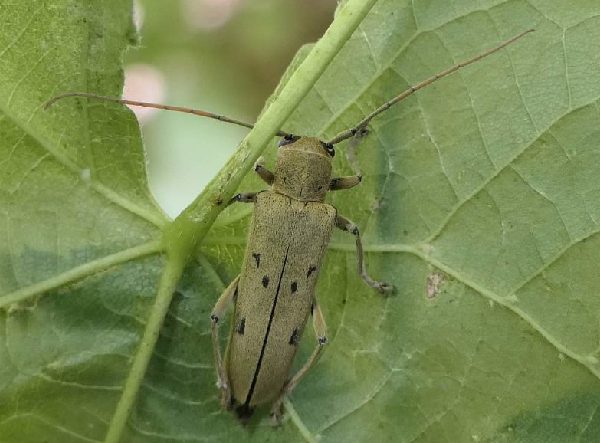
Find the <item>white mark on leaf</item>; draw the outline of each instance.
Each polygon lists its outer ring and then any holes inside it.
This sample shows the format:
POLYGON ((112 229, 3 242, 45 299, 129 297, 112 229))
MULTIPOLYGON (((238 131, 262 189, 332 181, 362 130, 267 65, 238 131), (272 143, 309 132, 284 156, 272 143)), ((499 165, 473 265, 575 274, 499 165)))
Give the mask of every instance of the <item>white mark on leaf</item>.
POLYGON ((91 171, 89 168, 85 168, 80 171, 80 177, 84 182, 89 183, 91 182, 91 171))
POLYGON ((428 275, 427 280, 427 298, 432 299, 437 297, 441 290, 442 285, 446 280, 445 275, 440 272, 436 271, 428 275))

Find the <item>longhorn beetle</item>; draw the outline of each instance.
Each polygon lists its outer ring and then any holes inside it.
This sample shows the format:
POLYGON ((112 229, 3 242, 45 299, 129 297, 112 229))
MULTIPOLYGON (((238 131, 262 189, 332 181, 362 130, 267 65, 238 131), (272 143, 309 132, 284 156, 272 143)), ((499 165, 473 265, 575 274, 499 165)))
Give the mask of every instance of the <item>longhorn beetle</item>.
MULTIPOLYGON (((327 192, 352 188, 361 182, 361 175, 331 178, 335 144, 351 138, 357 141, 367 134, 367 126, 373 118, 422 88, 507 46, 533 30, 529 29, 467 61, 453 66, 411 87, 375 110, 353 127, 325 142, 313 137, 297 136, 281 131, 275 173, 268 170, 259 159, 254 169, 261 179, 271 186, 270 190, 236 194, 230 202, 254 203, 254 208, 242 270, 219 298, 210 316, 214 356, 222 403, 225 408, 235 410, 242 420, 249 418, 256 406, 272 403, 271 415, 279 422, 283 411, 283 401, 318 359, 327 341, 325 321, 314 292, 321 263, 334 226, 355 236, 358 273, 366 284, 384 294, 392 290, 392 285, 372 279, 366 271, 359 229, 354 223, 337 213, 336 208, 324 202, 327 192), (318 343, 308 360, 295 375, 289 378, 290 369, 305 325, 311 314, 318 343), (228 307, 234 304, 233 322, 224 360, 219 343, 218 326, 228 307)), ((66 93, 47 101, 46 108, 60 98, 72 96, 93 98, 137 106, 179 111, 207 117, 251 128, 253 125, 199 110, 108 97, 84 93, 66 93)))

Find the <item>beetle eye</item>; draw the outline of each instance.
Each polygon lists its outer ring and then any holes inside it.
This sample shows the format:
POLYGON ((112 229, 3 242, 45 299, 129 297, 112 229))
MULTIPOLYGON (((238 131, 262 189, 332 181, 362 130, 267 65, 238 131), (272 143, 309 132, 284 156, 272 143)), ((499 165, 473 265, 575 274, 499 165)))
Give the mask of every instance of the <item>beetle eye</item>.
POLYGON ((293 143, 299 139, 301 137, 291 134, 287 134, 279 141, 278 146, 278 147, 282 147, 293 143))
POLYGON ((327 152, 329 156, 334 157, 335 155, 335 150, 333 145, 334 144, 321 142, 322 146, 324 147, 327 152))

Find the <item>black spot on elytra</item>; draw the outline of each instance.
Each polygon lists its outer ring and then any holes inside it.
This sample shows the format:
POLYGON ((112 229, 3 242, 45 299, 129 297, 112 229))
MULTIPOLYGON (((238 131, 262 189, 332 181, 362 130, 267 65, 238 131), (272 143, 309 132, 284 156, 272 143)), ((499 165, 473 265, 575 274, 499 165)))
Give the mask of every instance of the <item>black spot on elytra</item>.
POLYGON ((307 278, 310 277, 311 274, 315 271, 316 271, 317 268, 314 266, 310 266, 307 273, 307 278))
POLYGON ((241 335, 244 335, 245 327, 245 318, 242 318, 238 324, 238 325, 236 328, 236 332, 241 335))
POLYGON ((291 292, 292 294, 296 292, 297 290, 297 281, 296 283, 295 281, 291 283, 291 292))
POLYGON ((262 279, 262 283, 263 287, 267 287, 269 283, 269 278, 266 274, 262 279))
POLYGON ((290 337, 289 342, 290 345, 294 345, 294 346, 298 344, 299 336, 299 332, 297 328, 295 329, 294 329, 290 337))
POLYGON ((254 258, 256 263, 256 267, 259 268, 260 264, 261 254, 257 253, 252 253, 252 257, 254 258))

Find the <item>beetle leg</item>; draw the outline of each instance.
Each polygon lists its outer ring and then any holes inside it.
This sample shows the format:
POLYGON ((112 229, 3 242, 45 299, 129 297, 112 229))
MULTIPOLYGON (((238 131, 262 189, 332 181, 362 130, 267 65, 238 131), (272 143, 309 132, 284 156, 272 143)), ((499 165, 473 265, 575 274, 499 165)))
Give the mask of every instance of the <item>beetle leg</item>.
POLYGON ((338 214, 335 220, 335 225, 342 230, 347 231, 354 235, 356 240, 357 260, 357 270, 362 279, 370 286, 378 290, 382 294, 390 292, 393 290, 393 286, 385 282, 376 281, 368 275, 364 261, 364 255, 363 248, 358 227, 353 222, 338 214))
POLYGON ((329 190, 335 191, 336 190, 340 190, 349 189, 359 184, 362 180, 362 176, 358 175, 353 176, 347 176, 343 177, 333 178, 330 182, 329 190))
POLYGON ((233 303, 238 288, 239 276, 237 276, 225 290, 216 303, 211 314, 211 332, 215 365, 217 369, 217 385, 222 392, 222 396, 221 400, 224 408, 229 408, 231 393, 227 373, 223 364, 218 331, 219 321, 224 316, 226 309, 233 303))
POLYGON ((259 192, 249 192, 247 193, 239 193, 234 196, 229 200, 228 205, 229 205, 236 202, 249 203, 253 203, 256 201, 256 197, 258 193, 259 192))
POLYGON ((317 340, 317 345, 315 349, 308 360, 300 370, 287 382, 278 398, 272 406, 271 415, 275 423, 280 423, 283 410, 283 402, 286 396, 288 396, 313 365, 317 362, 327 342, 326 331, 326 325, 323 314, 316 300, 312 307, 313 326, 317 340))
POLYGON ((352 137, 349 141, 347 146, 344 150, 345 154, 349 164, 354 172, 358 175, 362 174, 359 162, 357 156, 357 151, 364 138, 369 134, 369 129, 365 126, 361 126, 363 127, 357 129, 352 137))
POLYGON ((268 184, 272 185, 274 181, 274 174, 263 165, 264 158, 262 156, 257 159, 254 165, 254 170, 260 177, 264 181, 268 184))

